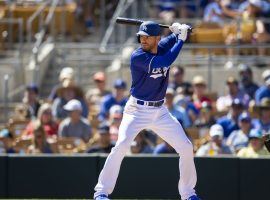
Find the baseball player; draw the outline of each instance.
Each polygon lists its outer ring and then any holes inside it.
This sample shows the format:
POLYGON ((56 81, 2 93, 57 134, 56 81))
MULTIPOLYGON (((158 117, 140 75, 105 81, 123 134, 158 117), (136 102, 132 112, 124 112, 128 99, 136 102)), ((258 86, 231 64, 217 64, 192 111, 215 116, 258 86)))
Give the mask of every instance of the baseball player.
POLYGON ((151 129, 172 146, 180 156, 179 168, 180 172, 179 188, 179 192, 183 200, 200 200, 197 196, 194 189, 197 179, 196 171, 193 158, 193 148, 182 127, 178 121, 170 114, 167 108, 163 105, 164 99, 168 84, 170 65, 174 62, 178 55, 188 34, 189 26, 185 24, 174 23, 170 28, 172 34, 166 37, 161 40, 161 28, 156 22, 148 21, 141 24, 137 34, 141 47, 137 49, 132 53, 130 66, 132 78, 132 83, 130 91, 131 95, 125 107, 122 121, 119 130, 119 134, 117 143, 110 153, 100 174, 95 190, 94 200, 108 200, 108 195, 111 194, 115 186, 121 163, 132 142, 138 133, 143 129, 151 129))

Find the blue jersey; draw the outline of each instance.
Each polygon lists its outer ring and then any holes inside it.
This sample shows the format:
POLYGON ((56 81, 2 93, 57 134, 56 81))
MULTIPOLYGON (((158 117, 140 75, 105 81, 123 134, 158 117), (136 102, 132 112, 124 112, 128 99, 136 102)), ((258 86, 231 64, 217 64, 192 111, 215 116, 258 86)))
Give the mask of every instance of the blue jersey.
POLYGON ((178 40, 174 34, 171 34, 160 41, 158 45, 158 49, 157 54, 153 54, 145 51, 141 48, 136 49, 131 56, 131 67, 130 65, 132 79, 132 83, 130 92, 132 96, 141 100, 150 101, 156 101, 163 100, 168 86, 169 72, 170 65, 174 62, 178 55, 181 49, 183 44, 183 40, 178 40))

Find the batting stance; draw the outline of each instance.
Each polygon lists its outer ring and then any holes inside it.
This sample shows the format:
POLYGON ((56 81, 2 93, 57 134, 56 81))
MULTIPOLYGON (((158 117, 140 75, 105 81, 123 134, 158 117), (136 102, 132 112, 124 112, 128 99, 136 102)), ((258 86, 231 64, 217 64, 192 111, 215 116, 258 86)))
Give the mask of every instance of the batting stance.
POLYGON ((161 40, 161 28, 156 22, 148 21, 141 24, 137 34, 141 47, 137 49, 132 53, 130 66, 132 78, 131 95, 125 107, 123 119, 120 126, 118 140, 115 146, 107 158, 103 169, 100 174, 95 190, 94 199, 99 200, 108 200, 108 195, 111 194, 115 186, 121 163, 132 142, 138 133, 143 129, 151 129, 172 146, 176 150, 180 157, 179 167, 180 173, 180 178, 178 187, 182 200, 199 200, 194 189, 197 179, 196 171, 193 158, 193 146, 186 136, 182 127, 178 121, 170 114, 168 110, 163 104, 166 91, 168 84, 170 66, 176 59, 187 37, 189 26, 185 24, 174 23, 170 28, 173 33, 161 40))

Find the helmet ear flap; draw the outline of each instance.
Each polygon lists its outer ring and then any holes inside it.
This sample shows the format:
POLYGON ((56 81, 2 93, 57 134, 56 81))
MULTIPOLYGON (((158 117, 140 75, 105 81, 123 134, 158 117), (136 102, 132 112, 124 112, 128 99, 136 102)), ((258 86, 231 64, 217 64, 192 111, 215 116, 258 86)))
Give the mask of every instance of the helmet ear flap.
POLYGON ((139 44, 140 42, 140 35, 137 35, 137 40, 139 44))

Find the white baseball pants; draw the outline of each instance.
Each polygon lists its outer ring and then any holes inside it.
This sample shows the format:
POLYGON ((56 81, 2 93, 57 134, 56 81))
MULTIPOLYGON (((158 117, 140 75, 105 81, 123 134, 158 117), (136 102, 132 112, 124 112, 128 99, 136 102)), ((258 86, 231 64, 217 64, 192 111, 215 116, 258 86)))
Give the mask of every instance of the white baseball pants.
POLYGON ((113 192, 119 172, 121 163, 133 140, 140 131, 147 128, 152 130, 173 147, 179 155, 180 157, 179 163, 180 177, 178 188, 182 199, 186 199, 195 194, 194 188, 196 184, 197 178, 193 157, 193 147, 180 124, 169 112, 165 106, 157 107, 153 107, 142 105, 138 105, 135 98, 131 96, 125 107, 123 118, 119 130, 118 141, 107 158, 104 166, 99 176, 98 182, 95 187, 95 191, 94 197, 103 194, 109 195, 113 192))

